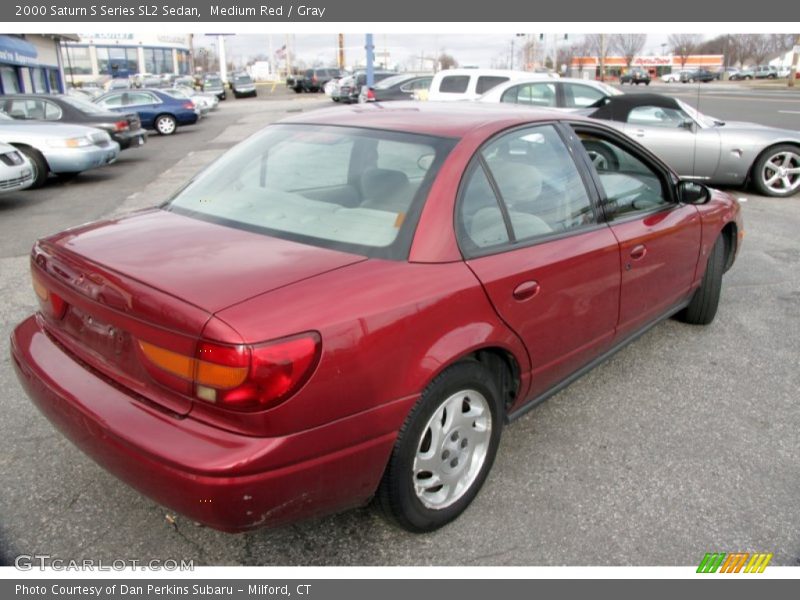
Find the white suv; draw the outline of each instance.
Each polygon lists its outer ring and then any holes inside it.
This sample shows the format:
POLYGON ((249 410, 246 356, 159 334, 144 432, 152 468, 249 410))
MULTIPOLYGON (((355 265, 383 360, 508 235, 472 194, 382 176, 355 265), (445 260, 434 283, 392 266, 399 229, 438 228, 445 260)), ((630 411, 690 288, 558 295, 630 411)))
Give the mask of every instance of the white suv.
POLYGON ((431 101, 446 101, 475 100, 496 86, 509 81, 534 78, 549 79, 557 78, 559 76, 548 73, 533 73, 522 71, 487 69, 464 69, 441 70, 434 76, 426 98, 431 101))

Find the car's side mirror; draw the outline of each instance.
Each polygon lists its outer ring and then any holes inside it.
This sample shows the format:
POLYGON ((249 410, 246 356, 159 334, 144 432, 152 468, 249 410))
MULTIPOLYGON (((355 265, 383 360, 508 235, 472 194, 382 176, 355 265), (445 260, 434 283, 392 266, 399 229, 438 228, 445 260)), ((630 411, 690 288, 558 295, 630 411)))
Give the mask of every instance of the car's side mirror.
POLYGON ((680 202, 686 204, 701 205, 707 203, 711 198, 711 190, 703 184, 691 181, 681 181, 678 186, 678 194, 680 202))
POLYGON ((694 131, 695 127, 695 123, 692 119, 688 118, 686 119, 685 119, 681 122, 680 127, 688 130, 689 131, 694 131))

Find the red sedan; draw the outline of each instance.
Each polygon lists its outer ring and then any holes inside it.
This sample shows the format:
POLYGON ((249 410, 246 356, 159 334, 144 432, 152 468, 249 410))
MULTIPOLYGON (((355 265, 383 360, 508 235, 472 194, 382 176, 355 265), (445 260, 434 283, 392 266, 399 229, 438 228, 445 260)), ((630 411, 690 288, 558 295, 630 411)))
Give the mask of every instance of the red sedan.
POLYGON ((233 532, 363 505, 375 495, 390 516, 410 531, 430 531, 457 517, 476 496, 493 462, 503 425, 561 389, 659 321, 674 315, 688 323, 707 324, 715 317, 723 273, 734 263, 743 233, 739 205, 730 195, 682 180, 651 153, 613 129, 579 117, 508 107, 400 104, 317 111, 273 125, 231 150, 161 207, 72 229, 37 242, 30 263, 41 310, 15 328, 11 347, 17 374, 36 405, 65 435, 107 469, 142 492, 199 522, 233 532))

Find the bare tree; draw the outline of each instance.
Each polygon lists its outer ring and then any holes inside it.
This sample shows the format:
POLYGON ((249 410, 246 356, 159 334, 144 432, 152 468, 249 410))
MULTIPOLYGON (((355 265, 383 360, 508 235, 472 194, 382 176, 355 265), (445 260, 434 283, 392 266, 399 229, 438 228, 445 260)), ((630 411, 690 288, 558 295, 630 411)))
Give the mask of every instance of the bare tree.
POLYGON ((585 37, 571 46, 572 49, 573 57, 577 57, 582 60, 578 60, 578 71, 581 76, 585 67, 583 58, 588 56, 591 52, 587 39, 585 37))
POLYGON ((740 66, 741 67, 751 58, 752 50, 751 36, 747 34, 735 34, 729 36, 729 57, 731 60, 731 64, 740 66))
POLYGON ((600 65, 600 79, 605 80, 605 65, 609 50, 608 36, 604 34, 587 34, 585 37, 586 47, 589 54, 592 54, 598 57, 600 65))
POLYGON ((787 52, 794 47, 798 34, 794 33, 776 33, 774 34, 769 34, 770 42, 771 52, 777 55, 787 52))
POLYGON ((762 34, 754 34, 750 36, 750 56, 756 65, 764 63, 769 56, 773 54, 773 44, 771 39, 769 36, 762 34))
POLYGON ((646 44, 647 34, 615 34, 611 36, 610 43, 612 50, 624 57, 627 67, 630 68, 635 57, 640 53, 646 44))
POLYGON ((689 56, 695 52, 701 40, 700 34, 684 33, 678 34, 670 34, 668 40, 673 53, 678 56, 681 64, 681 68, 684 68, 689 56))
POLYGON ((539 51, 539 45, 536 39, 530 36, 521 46, 517 54, 519 64, 523 65, 523 69, 526 70, 532 69, 536 60, 535 60, 539 51))
POLYGON ((561 65, 566 65, 566 73, 570 71, 573 59, 576 56, 582 56, 577 51, 576 44, 572 44, 564 47, 559 47, 557 51, 556 70, 559 70, 561 65))
POLYGON ((442 51, 439 56, 438 59, 440 70, 445 70, 458 67, 458 63, 454 57, 446 52, 442 51))

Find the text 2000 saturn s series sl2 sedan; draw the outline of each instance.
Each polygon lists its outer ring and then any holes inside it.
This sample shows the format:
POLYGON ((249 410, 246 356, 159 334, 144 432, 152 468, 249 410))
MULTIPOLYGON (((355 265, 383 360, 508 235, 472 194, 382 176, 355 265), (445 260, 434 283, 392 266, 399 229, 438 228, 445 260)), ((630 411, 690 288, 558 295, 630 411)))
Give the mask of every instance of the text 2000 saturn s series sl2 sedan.
POLYGON ((679 178, 648 151, 607 126, 574 116, 507 107, 401 104, 318 111, 270 126, 230 151, 159 208, 83 226, 38 241, 32 251, 32 274, 41 309, 13 332, 12 351, 18 375, 37 406, 70 439, 111 472, 149 496, 201 523, 232 532, 360 506, 375 496, 389 515, 412 532, 433 530, 458 516, 476 495, 492 465, 503 425, 562 387, 661 319, 674 315, 689 323, 706 324, 716 316, 722 274, 733 264, 743 233, 739 206, 731 196, 679 178), (588 144, 615 152, 614 171, 596 170, 584 147, 588 144))

